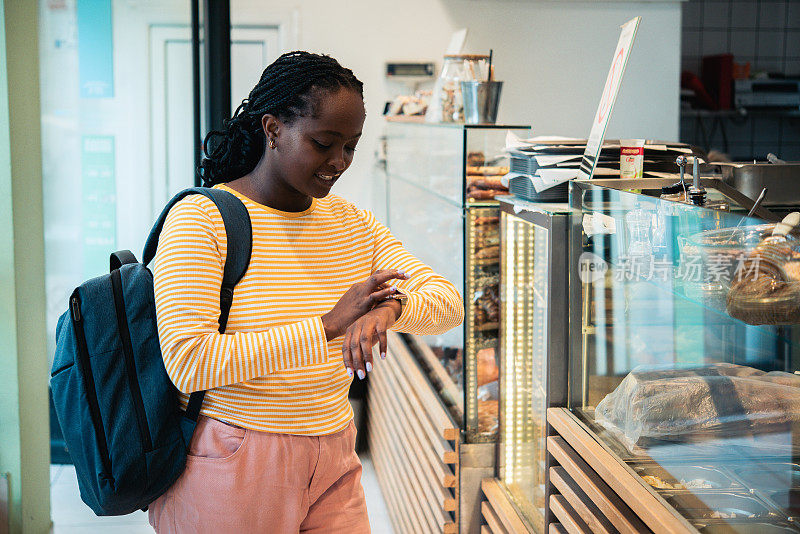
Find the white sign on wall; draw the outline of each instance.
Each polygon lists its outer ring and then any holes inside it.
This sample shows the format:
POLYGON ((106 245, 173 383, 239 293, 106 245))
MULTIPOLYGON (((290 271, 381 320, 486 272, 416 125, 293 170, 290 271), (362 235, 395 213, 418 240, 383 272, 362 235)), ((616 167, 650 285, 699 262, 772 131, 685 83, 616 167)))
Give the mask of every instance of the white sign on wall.
POLYGON ((578 179, 591 179, 600 153, 606 130, 614 106, 640 21, 642 17, 637 17, 622 25, 621 34, 615 51, 598 108, 593 120, 591 131, 579 170, 578 179))

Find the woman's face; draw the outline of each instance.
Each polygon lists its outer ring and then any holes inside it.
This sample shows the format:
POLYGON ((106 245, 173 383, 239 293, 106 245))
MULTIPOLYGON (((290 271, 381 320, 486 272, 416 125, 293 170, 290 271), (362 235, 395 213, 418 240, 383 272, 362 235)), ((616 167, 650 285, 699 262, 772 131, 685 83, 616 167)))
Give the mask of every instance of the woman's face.
POLYGON ((275 140, 276 149, 265 148, 273 158, 273 175, 289 193, 299 193, 306 197, 324 198, 341 175, 351 164, 356 146, 360 138, 365 118, 365 112, 362 97, 353 90, 341 88, 334 91, 320 91, 313 96, 317 99, 313 116, 298 116, 287 124, 269 115, 265 115, 262 121, 268 137, 275 140))

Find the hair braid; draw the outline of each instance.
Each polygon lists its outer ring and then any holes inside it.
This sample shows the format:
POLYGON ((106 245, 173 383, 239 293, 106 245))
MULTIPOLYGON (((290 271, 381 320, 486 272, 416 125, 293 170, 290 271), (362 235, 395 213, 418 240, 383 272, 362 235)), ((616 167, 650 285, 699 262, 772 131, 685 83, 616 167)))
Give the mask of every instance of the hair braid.
POLYGON ((238 107, 231 118, 224 121, 223 129, 209 132, 203 143, 204 157, 197 171, 206 186, 227 182, 245 175, 253 170, 264 153, 266 141, 260 118, 265 114, 272 114, 288 124, 298 116, 315 116, 319 90, 329 91, 341 88, 351 89, 363 96, 363 84, 355 76, 351 70, 341 66, 333 57, 301 51, 294 51, 282 55, 265 69, 256 85, 238 107))

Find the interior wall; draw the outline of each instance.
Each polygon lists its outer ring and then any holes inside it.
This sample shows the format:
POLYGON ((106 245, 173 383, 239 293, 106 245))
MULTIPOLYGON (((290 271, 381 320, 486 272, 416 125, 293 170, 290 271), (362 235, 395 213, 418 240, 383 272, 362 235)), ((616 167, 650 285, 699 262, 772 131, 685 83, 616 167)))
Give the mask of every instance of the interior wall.
POLYGON ((49 433, 47 395, 48 363, 44 333, 45 313, 42 184, 39 117, 38 47, 36 38, 38 17, 36 3, 23 0, 7 0, 0 3, 0 40, 3 53, 0 59, 0 198, 0 340, 0 473, 8 474, 10 482, 10 532, 46 533, 50 530, 49 497, 49 433))
POLYGON ((473 53, 494 51, 497 78, 505 81, 498 121, 533 125, 533 133, 587 137, 619 35, 619 26, 637 15, 643 18, 614 113, 607 133, 608 137, 641 137, 676 140, 678 136, 680 36, 680 2, 584 2, 516 0, 405 0, 401 3, 384 0, 350 0, 345 6, 323 0, 232 0, 232 17, 249 10, 264 17, 274 9, 284 12, 294 10, 298 19, 297 40, 299 48, 331 54, 353 70, 364 83, 367 114, 365 132, 352 167, 333 191, 365 207, 369 207, 375 148, 381 131, 383 104, 399 89, 384 78, 386 60, 427 60, 439 64, 453 32, 466 26, 469 30, 465 50, 473 53))
MULTIPOLYGON (((800 77, 800 0, 761 0, 744 2, 732 0, 690 0, 683 5, 682 29, 682 69, 702 77, 702 58, 709 55, 732 54, 735 62, 739 64, 751 63, 751 75, 768 73, 795 79, 800 77)), ((795 110, 768 110, 765 114, 754 108, 747 116, 733 117, 698 117, 691 113, 683 115, 680 126, 680 140, 706 149, 722 151, 735 161, 765 160, 770 152, 787 161, 800 161, 800 117, 795 110)))

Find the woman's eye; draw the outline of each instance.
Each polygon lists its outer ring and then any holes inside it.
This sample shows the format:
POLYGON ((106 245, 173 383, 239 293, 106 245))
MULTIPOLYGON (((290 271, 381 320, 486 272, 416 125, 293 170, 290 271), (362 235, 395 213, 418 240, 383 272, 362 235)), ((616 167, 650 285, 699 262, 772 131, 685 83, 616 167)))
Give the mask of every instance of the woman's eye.
POLYGON ((346 150, 350 153, 354 153, 356 151, 356 147, 353 147, 345 146, 345 150, 346 150))
POLYGON ((314 139, 312 139, 316 146, 322 149, 326 149, 330 148, 331 145, 325 144, 318 141, 314 139))

